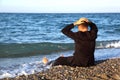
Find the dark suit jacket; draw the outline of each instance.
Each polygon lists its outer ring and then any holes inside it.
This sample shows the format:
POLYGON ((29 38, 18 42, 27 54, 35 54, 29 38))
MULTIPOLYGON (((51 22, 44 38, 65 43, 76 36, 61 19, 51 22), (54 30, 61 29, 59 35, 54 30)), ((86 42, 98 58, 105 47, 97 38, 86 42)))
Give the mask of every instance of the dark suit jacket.
POLYGON ((69 37, 73 39, 75 43, 75 52, 74 52, 72 60, 70 60, 71 67, 72 66, 89 66, 94 65, 94 56, 95 46, 97 35, 98 30, 96 25, 95 24, 91 22, 89 25, 90 27, 90 31, 82 32, 80 31, 76 32, 72 32, 72 30, 70 29, 74 28, 74 25, 72 24, 68 25, 64 28, 62 30, 63 34, 64 34, 69 37))

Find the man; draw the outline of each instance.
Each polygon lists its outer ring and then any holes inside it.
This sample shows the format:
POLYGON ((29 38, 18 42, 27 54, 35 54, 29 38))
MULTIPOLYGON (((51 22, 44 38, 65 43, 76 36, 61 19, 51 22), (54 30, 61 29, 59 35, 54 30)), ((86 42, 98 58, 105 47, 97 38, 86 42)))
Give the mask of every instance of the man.
POLYGON ((74 66, 72 67, 78 66, 85 67, 94 65, 94 56, 95 46, 97 35, 98 30, 95 24, 87 19, 88 18, 80 18, 80 19, 72 24, 68 25, 64 28, 62 29, 62 33, 74 40, 75 44, 75 51, 73 55, 74 56, 64 57, 60 57, 57 59, 55 61, 53 65, 54 66, 59 65, 63 65, 74 66), (73 32, 70 30, 76 26, 78 26, 78 32, 73 32), (88 30, 88 27, 90 27, 90 30, 88 30))

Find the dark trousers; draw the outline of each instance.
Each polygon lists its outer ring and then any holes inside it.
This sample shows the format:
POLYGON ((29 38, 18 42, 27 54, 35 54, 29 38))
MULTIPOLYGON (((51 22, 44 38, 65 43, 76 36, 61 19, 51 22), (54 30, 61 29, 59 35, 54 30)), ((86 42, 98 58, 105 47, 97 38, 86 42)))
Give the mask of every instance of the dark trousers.
POLYGON ((70 56, 68 57, 60 57, 55 60, 53 64, 53 66, 61 65, 65 65, 74 67, 79 66, 80 67, 84 67, 93 66, 94 64, 94 57, 85 57, 87 58, 82 57, 70 56))
POLYGON ((73 58, 73 56, 68 56, 70 57, 60 57, 58 58, 54 61, 53 66, 60 65, 69 65, 70 66, 72 62, 73 58))

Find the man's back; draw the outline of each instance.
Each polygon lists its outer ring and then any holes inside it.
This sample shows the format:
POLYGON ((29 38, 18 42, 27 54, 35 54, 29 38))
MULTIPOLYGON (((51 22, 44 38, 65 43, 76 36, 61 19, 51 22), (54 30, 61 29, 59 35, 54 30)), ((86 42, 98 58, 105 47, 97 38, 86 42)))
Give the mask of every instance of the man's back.
POLYGON ((81 19, 77 21, 72 24, 66 26, 66 27, 62 29, 62 33, 69 37, 75 41, 75 50, 73 56, 65 57, 60 57, 57 59, 55 61, 54 65, 62 65, 77 66, 90 66, 94 65, 94 55, 95 47, 95 43, 97 36, 97 34, 98 30, 96 25, 88 20, 89 19, 83 18, 81 18, 81 19), (78 26, 78 30, 80 31, 77 32, 72 32, 72 30, 70 30, 76 26, 78 26), (90 28, 90 30, 88 30, 88 25, 90 28))
POLYGON ((91 40, 89 40, 87 35, 85 34, 90 34, 90 32, 80 32, 80 31, 74 34, 78 37, 74 39, 75 43, 75 51, 74 55, 79 55, 81 57, 88 57, 93 55, 94 54, 95 46, 95 39, 91 40), (81 40, 79 36, 86 37, 86 40, 81 40))
POLYGON ((98 32, 96 25, 93 23, 90 24, 91 30, 89 31, 83 32, 79 31, 75 33, 70 30, 75 27, 73 26, 75 25, 71 24, 65 27, 62 31, 64 34, 71 38, 75 41, 75 45, 74 58, 71 63, 74 67, 74 65, 81 66, 85 66, 94 65, 94 55, 95 47, 95 43, 97 36, 97 30, 98 32))

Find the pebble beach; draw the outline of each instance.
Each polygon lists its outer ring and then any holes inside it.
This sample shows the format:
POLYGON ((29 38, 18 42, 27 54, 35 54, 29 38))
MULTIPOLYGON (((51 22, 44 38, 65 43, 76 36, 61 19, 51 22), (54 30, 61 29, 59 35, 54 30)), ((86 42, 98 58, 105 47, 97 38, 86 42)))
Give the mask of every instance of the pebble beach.
POLYGON ((120 58, 113 58, 115 59, 111 59, 96 61, 95 65, 90 67, 76 67, 64 66, 60 66, 62 65, 52 67, 49 69, 45 71, 40 72, 35 74, 27 75, 18 76, 14 78, 5 78, 0 80, 120 80, 120 58))

